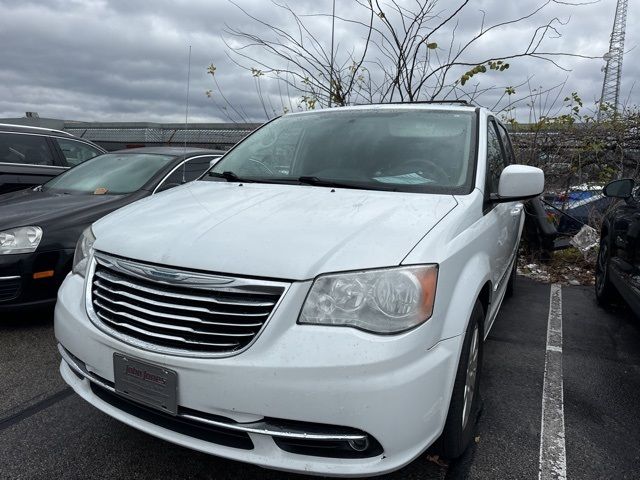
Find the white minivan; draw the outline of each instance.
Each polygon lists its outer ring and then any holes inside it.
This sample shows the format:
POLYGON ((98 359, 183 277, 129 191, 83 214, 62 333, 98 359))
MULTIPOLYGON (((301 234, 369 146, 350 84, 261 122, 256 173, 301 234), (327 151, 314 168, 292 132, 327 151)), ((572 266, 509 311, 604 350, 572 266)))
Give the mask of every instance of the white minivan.
POLYGON ((459 457, 471 440, 478 409, 483 345, 505 295, 513 288, 518 246, 524 218, 520 202, 543 192, 544 174, 536 168, 516 164, 507 131, 487 109, 443 103, 358 106, 289 114, 265 124, 230 151, 200 180, 135 203, 104 218, 86 230, 77 247, 73 269, 60 289, 55 314, 55 332, 62 357, 61 374, 79 395, 100 410, 144 432, 199 451, 281 470, 336 476, 368 476, 396 470, 412 461, 435 442, 444 457, 459 457))

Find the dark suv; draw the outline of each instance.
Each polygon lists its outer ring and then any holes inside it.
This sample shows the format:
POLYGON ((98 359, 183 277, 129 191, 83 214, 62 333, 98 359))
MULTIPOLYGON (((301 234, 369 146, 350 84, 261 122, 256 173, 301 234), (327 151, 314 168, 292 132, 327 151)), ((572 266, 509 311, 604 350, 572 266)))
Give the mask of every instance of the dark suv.
POLYGON ((625 199, 608 213, 603 220, 601 231, 600 248, 596 268, 596 294, 598 301, 601 305, 608 305, 620 294, 636 314, 640 317, 640 190, 635 188, 635 182, 631 179, 621 179, 610 183, 602 190, 606 197, 625 199))
POLYGON ((81 139, 62 131, 44 128, 15 125, 0 124, 0 194, 23 189, 44 183, 69 168, 86 160, 106 152, 103 148, 89 141, 81 139))

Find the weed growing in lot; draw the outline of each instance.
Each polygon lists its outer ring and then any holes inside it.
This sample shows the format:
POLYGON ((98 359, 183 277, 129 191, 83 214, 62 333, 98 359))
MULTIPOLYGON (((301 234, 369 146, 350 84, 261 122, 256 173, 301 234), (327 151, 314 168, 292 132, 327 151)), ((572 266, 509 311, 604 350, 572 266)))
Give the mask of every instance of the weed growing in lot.
POLYGON ((525 254, 521 255, 518 265, 518 273, 538 281, 552 283, 559 283, 567 285, 594 285, 594 279, 595 263, 586 260, 580 251, 574 247, 570 247, 565 249, 555 251, 548 262, 542 262, 537 258, 529 254, 525 254))

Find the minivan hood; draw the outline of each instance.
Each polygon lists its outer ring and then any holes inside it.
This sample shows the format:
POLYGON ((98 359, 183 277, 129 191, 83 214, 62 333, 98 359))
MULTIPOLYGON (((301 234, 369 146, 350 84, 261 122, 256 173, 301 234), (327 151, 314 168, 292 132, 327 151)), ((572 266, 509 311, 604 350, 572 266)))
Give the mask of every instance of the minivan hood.
POLYGON ((212 272, 293 280, 311 279, 321 273, 365 269, 398 265, 423 236, 458 204, 453 196, 330 188, 298 185, 248 184, 197 181, 132 204, 94 223, 97 250, 147 262, 212 272))

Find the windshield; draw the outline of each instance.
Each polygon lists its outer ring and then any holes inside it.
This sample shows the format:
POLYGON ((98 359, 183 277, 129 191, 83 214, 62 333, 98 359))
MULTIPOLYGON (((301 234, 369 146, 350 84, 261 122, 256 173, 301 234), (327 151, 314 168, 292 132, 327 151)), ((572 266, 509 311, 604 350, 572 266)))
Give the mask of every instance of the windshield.
POLYGON ((43 188, 47 190, 56 190, 74 193, 103 194, 127 194, 138 190, 143 186, 160 170, 169 164, 175 157, 165 155, 134 153, 111 153, 98 156, 84 162, 47 182, 43 188))
POLYGON ((224 157, 203 180, 230 181, 238 180, 292 183, 386 190, 435 193, 468 193, 471 189, 475 152, 475 112, 395 109, 361 110, 354 109, 284 116, 269 123, 248 137, 224 157))

